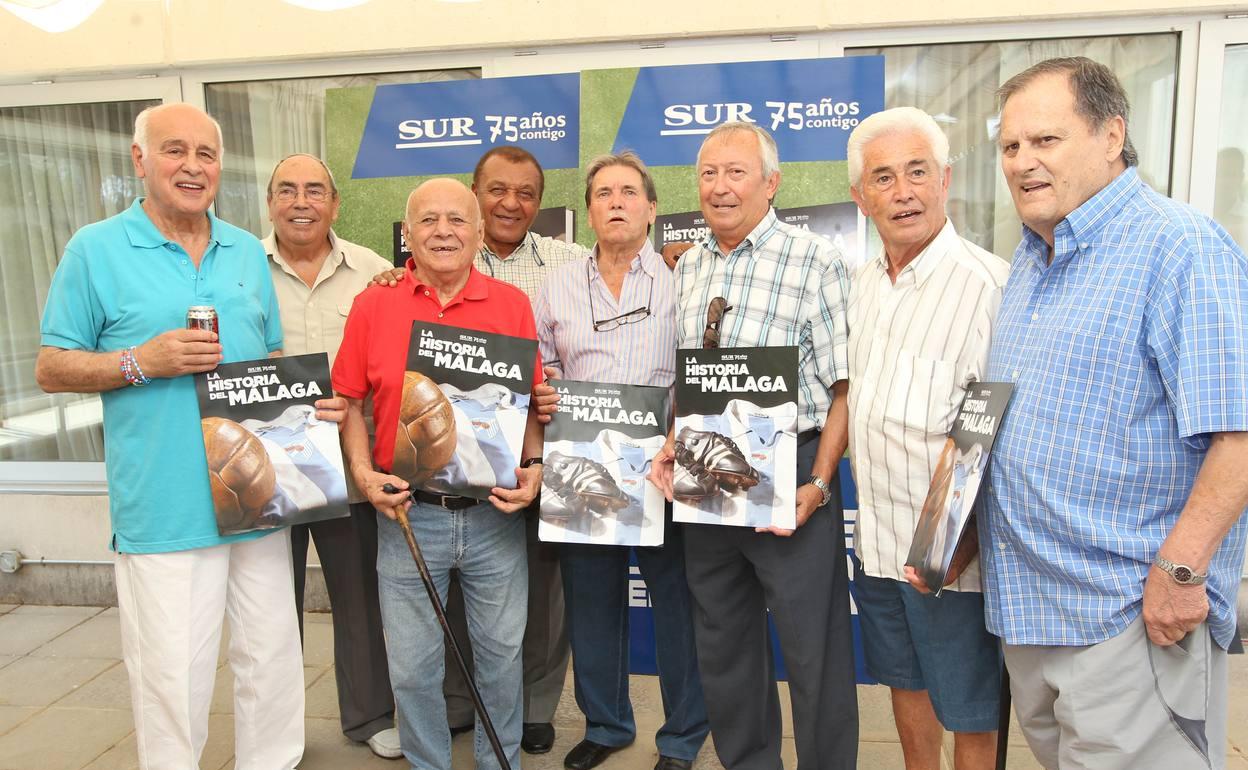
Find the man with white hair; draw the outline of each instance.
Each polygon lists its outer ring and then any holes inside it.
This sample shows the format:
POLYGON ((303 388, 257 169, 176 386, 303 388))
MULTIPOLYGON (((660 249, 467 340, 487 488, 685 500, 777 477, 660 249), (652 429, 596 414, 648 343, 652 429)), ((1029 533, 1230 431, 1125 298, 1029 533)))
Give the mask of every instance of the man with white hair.
MULTIPOLYGON (((80 229, 68 244, 52 281, 42 323, 42 345, 36 365, 37 382, 47 391, 99 392, 103 401, 110 510, 123 655, 130 681, 139 768, 197 768, 205 744, 223 620, 228 615, 231 631, 227 655, 234 675, 235 765, 240 770, 291 770, 301 758, 304 745, 304 680, 292 580, 290 540, 287 528, 219 536, 193 376, 227 362, 280 354, 283 338, 275 292, 262 246, 255 237, 214 217, 210 208, 220 183, 222 148, 220 128, 206 113, 186 103, 147 109, 137 117, 131 156, 145 194, 123 213, 80 229), (188 306, 213 305, 217 310, 221 333, 182 328, 188 306)), ((318 400, 318 418, 340 420, 346 405, 342 399, 318 400)))
MULTIPOLYGON (((699 197, 711 234, 680 258, 676 268, 678 348, 699 348, 706 333, 709 306, 727 304, 718 321, 719 344, 724 347, 791 346, 798 348, 798 413, 796 527, 792 529, 685 524, 686 572, 693 601, 698 660, 716 751, 728 770, 781 770, 781 713, 766 619, 769 609, 788 669, 795 745, 799 765, 824 770, 851 770, 856 767, 858 727, 843 520, 836 469, 846 444, 846 307, 849 271, 836 248, 822 237, 778 221, 770 203, 780 185, 779 155, 773 137, 755 123, 729 122, 714 129, 703 142, 697 160, 699 197)), ((674 439, 654 459, 652 478, 671 500, 674 439)))
POLYGON ((958 236, 945 211, 951 176, 948 139, 929 115, 910 106, 873 114, 855 128, 847 144, 852 198, 875 225, 883 243, 882 251, 856 271, 848 301, 850 450, 859 499, 854 545, 859 561, 855 583, 867 670, 889 688, 907 770, 939 768, 942 727, 955 733, 955 767, 961 770, 993 766, 1001 666, 995 638, 985 631, 978 565, 950 569, 948 590, 937 599, 907 584, 905 563, 937 462, 967 386, 984 377, 993 322, 1009 268, 1004 261, 958 236))

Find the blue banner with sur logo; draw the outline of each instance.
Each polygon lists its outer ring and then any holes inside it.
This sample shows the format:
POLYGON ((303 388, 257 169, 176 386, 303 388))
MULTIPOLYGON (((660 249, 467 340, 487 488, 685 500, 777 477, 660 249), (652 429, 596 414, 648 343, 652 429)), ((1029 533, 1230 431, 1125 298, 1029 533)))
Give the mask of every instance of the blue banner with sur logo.
POLYGON ((482 154, 497 145, 518 145, 532 152, 545 169, 575 168, 578 163, 580 111, 578 74, 553 75, 377 86, 351 175, 353 179, 471 173, 482 154))
POLYGON ((845 160, 848 134, 863 118, 884 108, 884 60, 882 56, 654 67, 640 69, 614 143, 614 151, 633 149, 651 166, 692 165, 705 134, 724 121, 741 120, 756 123, 771 132, 777 143, 781 160, 788 162, 845 160))

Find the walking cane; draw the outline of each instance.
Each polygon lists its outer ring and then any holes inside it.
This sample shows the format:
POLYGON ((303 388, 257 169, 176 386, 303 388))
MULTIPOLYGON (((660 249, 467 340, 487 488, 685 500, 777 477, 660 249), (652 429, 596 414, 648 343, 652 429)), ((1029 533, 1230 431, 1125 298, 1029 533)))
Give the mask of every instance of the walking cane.
POLYGON ((1005 770, 1006 766, 1007 747, 1010 728, 1011 702, 1010 682, 1008 670, 1002 665, 1001 689, 999 699, 1000 705, 997 736, 996 770, 1005 770))
MULTIPOLYGON (((458 667, 466 682, 473 705, 502 770, 512 770, 491 720, 486 710, 473 677, 469 670, 457 640, 447 620, 444 607, 429 572, 421 550, 413 535, 406 511, 400 510, 397 518, 440 626, 458 667)), ((383 486, 383 491, 389 494, 399 494, 403 491, 388 483, 383 486)))

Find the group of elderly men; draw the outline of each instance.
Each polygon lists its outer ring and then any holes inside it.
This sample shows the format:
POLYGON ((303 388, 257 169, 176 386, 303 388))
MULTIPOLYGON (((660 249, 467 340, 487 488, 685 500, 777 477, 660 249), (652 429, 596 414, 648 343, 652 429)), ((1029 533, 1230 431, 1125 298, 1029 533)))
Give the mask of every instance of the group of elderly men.
MULTIPOLYGON (((223 615, 230 619, 229 661, 235 676, 236 766, 243 770, 294 768, 304 751, 302 674, 291 549, 301 576, 308 531, 216 535, 190 374, 266 354, 328 351, 337 397, 319 402, 322 418, 338 420, 354 489, 351 518, 311 525, 333 603, 338 688, 344 733, 421 768, 449 768, 452 728, 467 727, 472 713, 448 711, 442 637, 394 518, 405 508, 442 594, 456 576, 478 684, 512 768, 521 751, 548 752, 569 637, 586 737, 564 759, 570 770, 593 768, 636 738, 627 680, 626 549, 575 544, 543 554, 523 513, 539 490, 542 427, 557 397, 538 372, 518 484, 481 500, 429 495, 390 473, 409 322, 419 320, 537 339, 546 376, 664 386, 673 384, 677 348, 699 346, 712 298, 731 306, 718 328, 723 347, 796 346, 799 352, 799 480, 795 530, 668 524, 664 547, 634 549, 653 598, 665 722, 656 737, 659 770, 689 768, 709 731, 725 768, 780 769, 782 720, 766 621, 770 611, 787 665, 798 766, 855 768, 858 728, 843 520, 835 468, 848 446, 859 491, 856 592, 868 672, 889 687, 907 769, 939 767, 942 729, 953 731, 957 769, 992 766, 1002 654, 1023 734, 1045 768, 1223 767, 1227 710, 1226 648, 1232 646, 1248 484, 1248 261, 1219 225, 1152 190, 1137 174, 1124 91, 1110 70, 1084 58, 1039 63, 1003 85, 999 143, 1004 178, 1025 228, 1011 265, 958 236, 944 209, 951 179, 948 141, 930 116, 908 107, 865 118, 848 140, 850 192, 884 246, 854 273, 827 240, 780 222, 770 206, 782 179, 774 140, 753 123, 725 123, 706 136, 695 165, 708 236, 668 268, 649 243, 658 197, 646 166, 632 152, 600 157, 587 168, 585 200, 597 244, 588 255, 528 232, 543 194, 541 166, 520 148, 493 149, 478 166, 472 190, 447 178, 425 182, 409 196, 403 230, 412 257, 399 277, 364 290, 387 261, 334 235, 339 195, 323 162, 302 154, 279 162, 267 190, 274 233, 263 243, 212 216, 223 154, 218 126, 195 107, 167 104, 138 117, 132 155, 146 192, 128 211, 79 231, 67 246, 47 301, 37 376, 46 389, 103 393, 117 584, 141 767, 195 768, 202 751, 223 615), (978 380, 1015 384, 976 512, 939 599, 904 562, 939 451, 967 387, 978 380), (222 334, 181 329, 186 306, 217 305, 222 334)), ((672 441, 656 456, 650 479, 671 497, 672 441)), ((474 743, 477 767, 497 767, 478 724, 474 743)))

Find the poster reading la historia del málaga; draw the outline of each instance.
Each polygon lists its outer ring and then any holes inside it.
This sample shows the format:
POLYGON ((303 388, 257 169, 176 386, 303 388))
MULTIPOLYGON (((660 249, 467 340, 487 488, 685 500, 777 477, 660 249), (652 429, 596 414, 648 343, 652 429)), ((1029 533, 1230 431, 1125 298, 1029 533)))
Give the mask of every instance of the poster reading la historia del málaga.
POLYGON ((550 382, 560 396, 559 407, 546 427, 540 513, 539 536, 542 541, 627 546, 657 546, 663 544, 665 502, 661 491, 646 479, 652 460, 665 443, 668 425, 668 388, 562 380, 550 382))
POLYGON ((928 586, 939 594, 944 587, 954 554, 971 514, 995 438, 1013 390, 1012 383, 976 382, 968 388, 940 456, 918 521, 906 564, 916 568, 928 586))
POLYGON ((517 483, 515 468, 519 467, 537 356, 537 341, 426 322, 413 321, 399 412, 392 473, 416 487, 433 493, 487 500, 493 487, 514 488, 517 483))
POLYGON ((795 528, 797 444, 797 347, 763 347, 698 350, 680 349, 677 353, 673 519, 678 522, 757 527, 795 528))
POLYGON ((212 371, 194 375, 214 506, 221 535, 300 524, 349 515, 346 484, 337 423, 317 420, 314 401, 332 396, 328 356, 321 353, 222 364, 212 371))

